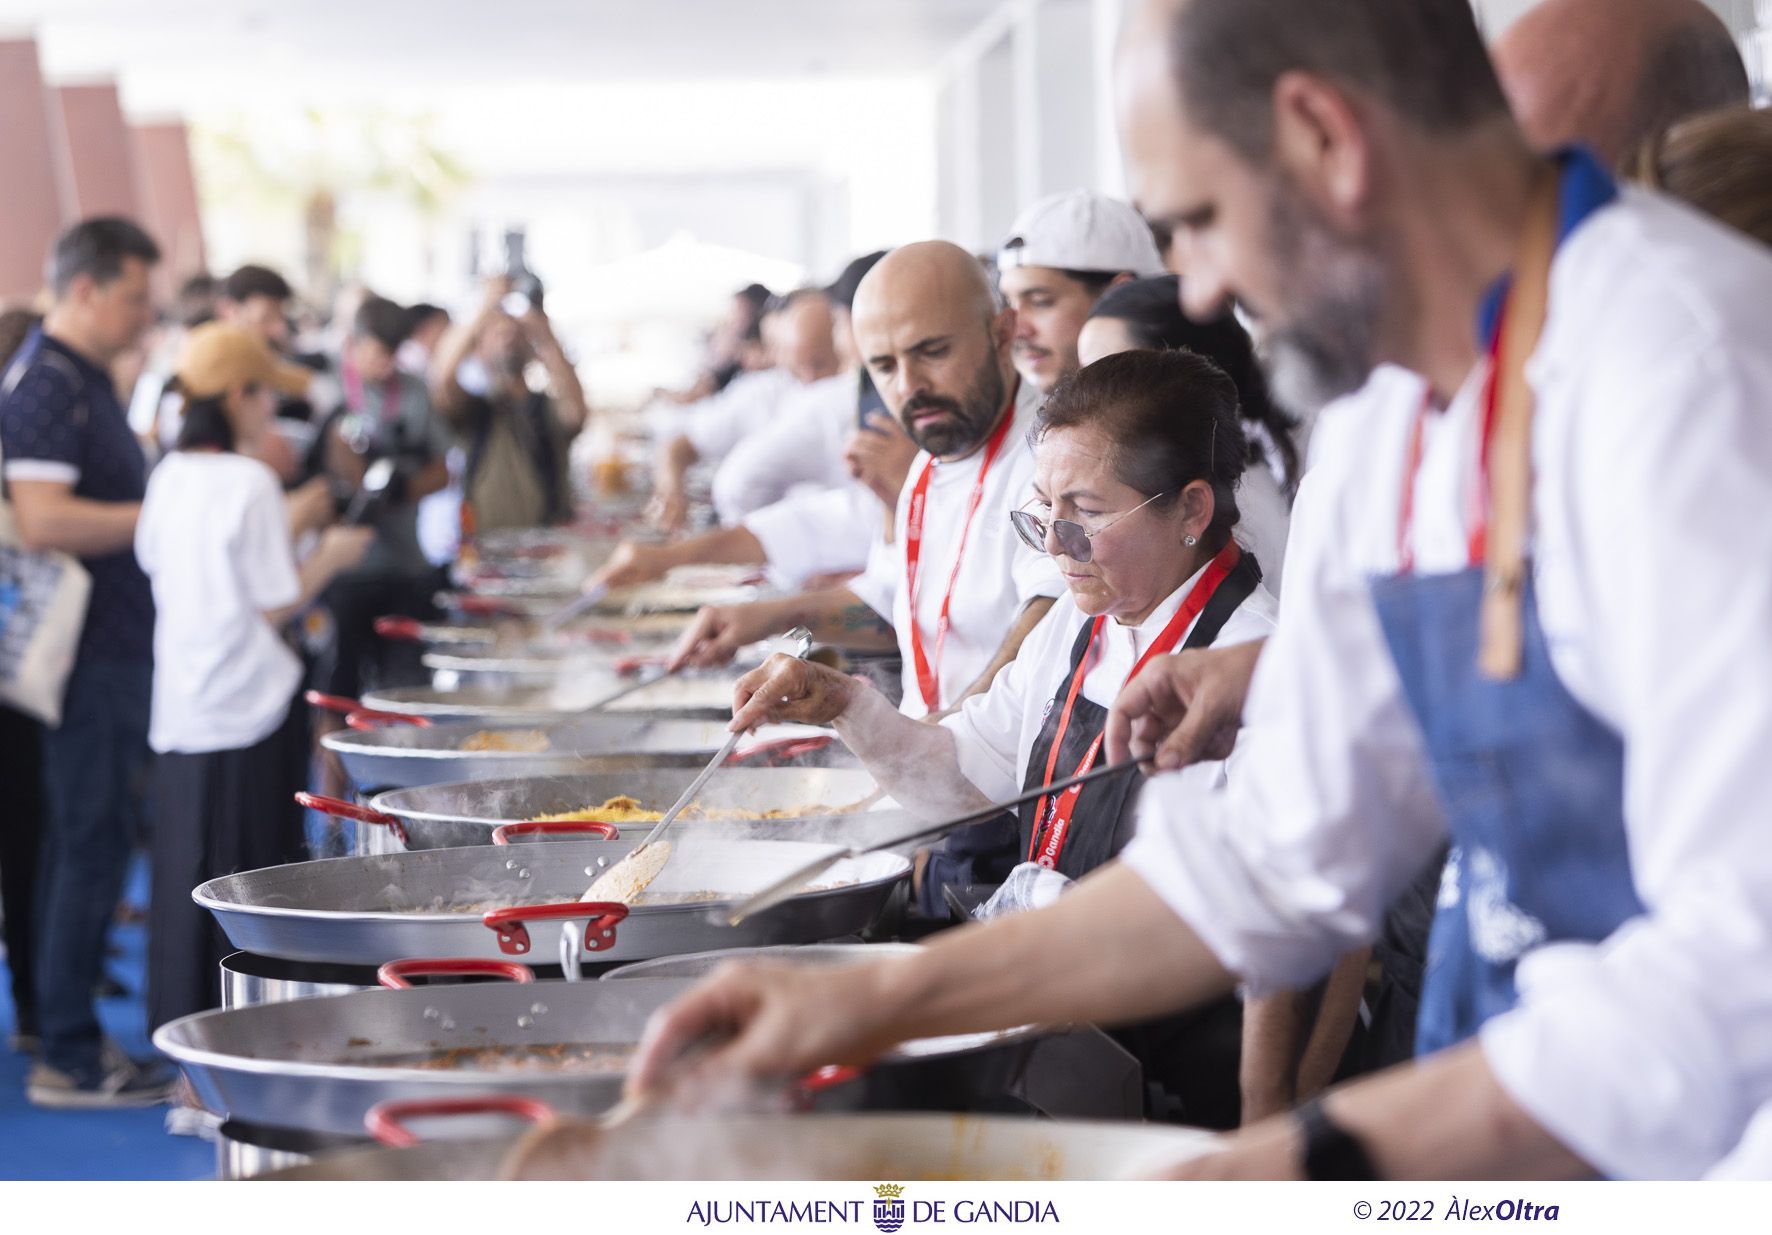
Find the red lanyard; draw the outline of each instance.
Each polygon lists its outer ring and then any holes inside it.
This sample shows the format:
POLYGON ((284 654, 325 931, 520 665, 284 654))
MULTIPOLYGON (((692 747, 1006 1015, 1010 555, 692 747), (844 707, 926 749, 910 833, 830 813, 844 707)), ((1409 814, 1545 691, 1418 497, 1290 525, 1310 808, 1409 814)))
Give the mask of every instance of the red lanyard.
MULTIPOLYGON (((1488 524, 1488 458, 1496 415, 1502 331, 1505 324, 1506 306, 1504 301, 1488 350, 1489 368, 1482 394, 1482 420, 1467 522, 1467 544, 1468 564, 1474 568, 1485 561, 1488 524)), ((1415 557, 1412 541, 1415 491, 1424 450, 1425 424, 1432 410, 1431 387, 1424 395, 1411 432, 1405 464, 1397 534, 1399 574, 1413 573, 1415 557)))
MULTIPOLYGON (((1126 680, 1130 681, 1152 658, 1172 651, 1241 559, 1241 549, 1233 539, 1210 562, 1178 610, 1133 667, 1126 680)), ((1039 799, 1034 816, 1036 825, 1026 860, 1050 869, 1055 867, 1068 835, 1072 815, 1083 786, 1077 785, 1065 790, 1049 806, 1045 795, 1039 799)), ((1086 677, 1096 644, 1108 618, 1104 615, 1095 619, 1089 643, 1073 674, 1047 759, 1043 783, 1051 783, 1077 696, 1086 677)), ((1093 768, 1106 732, 1096 734, 1074 774, 1083 775, 1093 768)))
POLYGON ((953 565, 938 614, 933 660, 925 655, 917 614, 919 571, 926 500, 931 474, 938 461, 933 458, 927 461, 915 481, 908 510, 905 547, 910 621, 909 637, 917 679, 927 710, 934 713, 940 709, 939 666, 949 627, 952 595, 963 561, 969 530, 983 497, 986 480, 993 462, 1005 442, 1014 419, 1014 397, 1013 392, 998 425, 985 446, 978 473, 966 506, 953 565))
MULTIPOLYGON (((347 407, 354 412, 364 411, 365 387, 360 374, 353 366, 345 365, 342 374, 344 381, 347 407)), ((381 419, 385 421, 397 414, 400 389, 399 377, 396 373, 383 382, 381 419)))

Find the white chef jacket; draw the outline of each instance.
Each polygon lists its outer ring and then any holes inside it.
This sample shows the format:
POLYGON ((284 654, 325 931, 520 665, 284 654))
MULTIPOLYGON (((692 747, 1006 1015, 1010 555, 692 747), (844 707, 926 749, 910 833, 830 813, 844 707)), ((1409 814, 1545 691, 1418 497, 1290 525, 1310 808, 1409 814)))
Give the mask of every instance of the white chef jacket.
MULTIPOLYGON (((1066 591, 1061 573, 1046 554, 1033 552, 1013 530, 1008 515, 1032 497, 1033 455, 1028 439, 1042 395, 1031 383, 1020 381, 1015 398, 1014 421, 987 476, 982 499, 964 543, 964 559, 953 589, 948 633, 939 663, 935 661, 937 624, 943 599, 959 551, 965 511, 985 453, 982 447, 967 458, 934 466, 926 497, 917 614, 924 650, 938 679, 941 707, 950 706, 985 670, 1022 608, 1036 597, 1056 598, 1066 591)), ((911 620, 905 551, 907 518, 914 482, 931 455, 918 453, 897 503, 894 542, 879 542, 863 574, 849 584, 856 595, 895 627, 903 663, 904 697, 900 711, 916 719, 928 714, 917 679, 910 641, 911 620)))
POLYGON ((714 507, 722 522, 731 525, 801 486, 831 488, 848 483, 851 478, 842 455, 849 436, 858 426, 859 374, 853 370, 799 387, 785 395, 765 425, 752 430, 726 453, 714 473, 711 492, 714 507))
MULTIPOLYGON (((1526 372, 1535 391, 1533 557, 1541 620, 1557 677, 1625 742, 1624 811, 1633 878, 1646 911, 1599 944, 1559 941, 1525 954, 1518 966, 1519 1005, 1483 1026, 1480 1046, 1506 1092, 1549 1131, 1609 1176, 1699 1176, 1735 1144, 1755 1107, 1772 1096, 1772 852, 1766 823, 1772 788, 1772 504, 1772 253, 1678 204, 1628 188, 1566 239, 1552 266, 1548 324, 1526 372)), ((1387 903, 1445 837, 1418 735, 1368 594, 1369 579, 1398 569, 1398 514, 1408 436, 1424 395, 1419 378, 1384 369, 1360 393, 1324 413, 1293 536, 1287 599, 1257 672, 1226 788, 1202 794, 1171 777, 1147 785, 1128 861, 1225 963, 1258 990, 1298 985, 1326 970, 1336 953, 1374 936, 1387 903)), ((1480 370, 1444 412, 1430 416, 1415 492, 1413 549, 1422 574, 1460 571, 1468 561, 1464 512, 1475 472, 1480 370)))
POLYGON ((865 484, 850 480, 834 488, 800 491, 748 515, 742 523, 762 544, 772 581, 785 588, 797 588, 810 576, 863 570, 877 542, 883 546, 887 512, 879 498, 865 484))
MULTIPOLYGON (((989 690, 966 700, 959 711, 940 722, 954 733, 960 771, 986 798, 1000 802, 1021 793, 1031 754, 1052 700, 1067 692, 1072 675, 1072 651, 1082 629, 1094 621, 1068 595, 1059 600, 1023 644, 1015 660, 998 674, 989 690)), ((1202 567, 1137 626, 1127 626, 1111 619, 1105 623, 1081 688, 1082 698, 1109 708, 1140 658, 1172 619, 1203 572, 1202 567)), ((1210 646, 1227 647, 1268 637, 1274 626, 1276 600, 1259 585, 1228 618, 1210 646)), ((1199 772, 1213 777, 1220 764, 1198 764, 1199 772)), ((1199 621, 1197 615, 1182 634, 1179 648, 1199 621)))
POLYGON ((1263 574, 1263 585, 1276 597, 1281 594, 1284 560, 1291 519, 1291 502, 1278 474, 1264 462, 1255 462, 1247 469, 1236 491, 1239 519, 1234 535, 1240 545, 1255 555, 1263 574))
POLYGON ((776 368, 739 374, 723 390, 664 417, 663 430, 687 437, 703 462, 714 463, 722 459, 745 437, 764 430, 771 422, 782 402, 802 385, 784 368, 776 368))

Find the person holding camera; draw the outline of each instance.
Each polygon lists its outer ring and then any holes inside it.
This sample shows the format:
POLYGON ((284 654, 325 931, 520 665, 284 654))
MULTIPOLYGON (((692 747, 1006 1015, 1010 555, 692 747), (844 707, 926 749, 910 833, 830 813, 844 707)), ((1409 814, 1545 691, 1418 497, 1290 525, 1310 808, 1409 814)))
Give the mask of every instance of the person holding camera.
POLYGON ((589 417, 584 391, 542 308, 539 283, 527 275, 530 285, 523 294, 515 293, 511 275, 489 278, 479 312, 443 337, 431 367, 431 391, 437 410, 467 451, 463 490, 479 530, 564 524, 572 518, 572 495, 568 469, 568 446, 589 417), (530 364, 538 360, 547 375, 547 388, 533 391, 526 380, 530 364))
POLYGON ((336 625, 336 657, 321 689, 354 698, 368 685, 397 685, 422 680, 422 669, 392 660, 408 644, 391 647, 372 630, 375 618, 388 613, 424 618, 435 615, 432 597, 444 580, 422 551, 417 534, 418 501, 448 485, 446 456, 450 443, 446 428, 434 414, 425 383, 397 367, 395 355, 406 336, 408 317, 401 305, 372 295, 356 310, 339 372, 345 401, 322 429, 323 464, 346 508, 347 521, 374 529, 376 542, 359 566, 341 575, 325 593, 336 625))

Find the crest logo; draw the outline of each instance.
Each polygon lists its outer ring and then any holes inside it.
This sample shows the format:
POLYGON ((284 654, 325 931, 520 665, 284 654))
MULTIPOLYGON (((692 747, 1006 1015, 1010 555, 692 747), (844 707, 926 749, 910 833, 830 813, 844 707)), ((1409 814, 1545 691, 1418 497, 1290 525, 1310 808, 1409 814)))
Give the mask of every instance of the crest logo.
POLYGON ((875 1186, 876 1197, 873 1207, 873 1220, 877 1229, 887 1235, 893 1235, 903 1226, 905 1207, 902 1199, 904 1188, 897 1184, 882 1184, 875 1186))

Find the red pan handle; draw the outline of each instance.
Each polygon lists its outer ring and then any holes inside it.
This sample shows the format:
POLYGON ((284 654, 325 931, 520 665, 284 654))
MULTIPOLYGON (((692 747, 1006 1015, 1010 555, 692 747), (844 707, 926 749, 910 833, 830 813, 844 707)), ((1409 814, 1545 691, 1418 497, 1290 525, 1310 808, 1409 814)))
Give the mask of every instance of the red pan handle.
POLYGON ((590 902, 572 901, 542 905, 521 905, 492 910, 483 915, 483 923, 497 934, 500 950, 507 954, 519 956, 530 951, 531 943, 525 923, 530 922, 587 919, 587 926, 584 932, 585 952, 599 952, 613 947, 616 942, 616 926, 628 916, 629 906, 619 902, 590 902))
POLYGON ((450 600, 450 607, 465 613, 498 616, 512 616, 517 614, 516 607, 502 598, 469 594, 459 594, 450 600))
POLYGON ((365 1128, 377 1142, 391 1148, 406 1148, 419 1144, 421 1139, 405 1125, 405 1120, 445 1116, 492 1114, 507 1114, 540 1125, 552 1124, 557 1118, 552 1108, 539 1100, 518 1095, 489 1095, 480 1097, 428 1099, 383 1102, 371 1107, 365 1116, 365 1128))
POLYGON ((387 827, 393 831, 403 845, 408 844, 408 835, 404 823, 399 817, 375 810, 370 807, 300 790, 294 795, 296 802, 304 807, 338 818, 347 819, 387 827))
POLYGON ((606 840, 620 840, 620 832, 615 824, 602 821, 588 820, 557 820, 553 821, 529 821, 499 825, 492 832, 493 845, 508 846, 514 839, 550 835, 593 835, 606 840))
POLYGON ((376 618, 373 623, 373 628, 376 634, 384 638, 414 642, 422 640, 422 625, 417 619, 402 615, 387 615, 376 618))
POLYGON ((430 718, 418 715, 369 709, 361 709, 350 713, 346 717, 346 727, 359 731, 372 731, 393 726, 432 727, 433 723, 430 718))
POLYGON ((802 1096, 808 1097, 860 1078, 863 1074, 860 1069, 845 1065, 827 1065, 804 1075, 798 1083, 798 1088, 802 1096))
POLYGON ((636 674, 648 668, 663 666, 669 658, 663 655, 633 655, 617 658, 612 663, 613 672, 624 676, 636 674))
POLYGON ((425 717, 365 707, 361 701, 311 690, 304 694, 304 700, 312 706, 344 716, 348 727, 359 729, 375 727, 375 722, 382 724, 410 724, 419 727, 431 727, 432 721, 425 717))
POLYGON ((761 744, 742 751, 736 751, 726 760, 726 767, 766 766, 788 762, 824 750, 836 740, 830 735, 785 738, 761 744))
POLYGON ((634 641, 629 631, 599 627, 583 627, 585 628, 570 629, 563 633, 566 638, 573 640, 581 640, 589 643, 611 645, 624 645, 634 641))
POLYGON ((304 695, 305 701, 312 706, 341 715, 348 715, 352 712, 363 710, 363 705, 357 700, 309 689, 304 695))
POLYGON ((381 986, 393 989, 409 989, 412 985, 408 978, 414 976, 443 976, 454 977, 477 976, 501 977, 520 984, 534 983, 534 972, 527 966, 517 962, 467 957, 451 958, 416 958, 390 961, 377 970, 377 979, 381 986))

